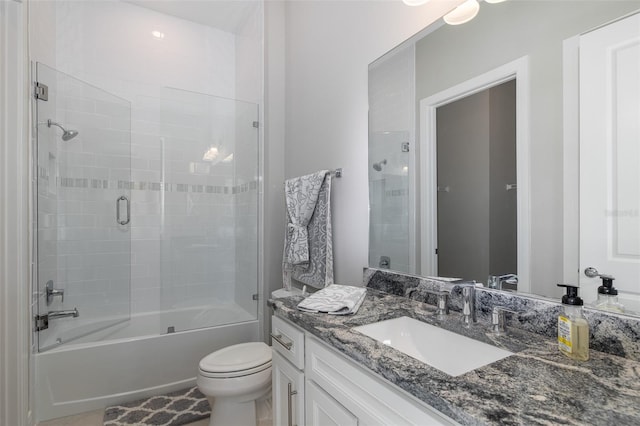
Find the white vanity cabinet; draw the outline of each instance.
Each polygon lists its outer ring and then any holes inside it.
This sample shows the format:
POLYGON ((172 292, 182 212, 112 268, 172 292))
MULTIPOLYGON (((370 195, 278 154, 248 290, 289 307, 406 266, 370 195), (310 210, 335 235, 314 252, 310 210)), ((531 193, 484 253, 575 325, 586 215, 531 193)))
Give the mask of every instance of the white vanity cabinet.
POLYGON ((273 411, 274 425, 322 426, 335 425, 426 425, 432 426, 443 425, 457 425, 457 423, 410 396, 332 348, 314 336, 307 334, 287 321, 273 316, 272 334, 287 340, 281 343, 274 341, 273 376, 273 411), (296 353, 287 350, 288 343, 301 337, 305 338, 296 353), (288 382, 297 393, 291 397, 287 392, 288 382), (288 423, 288 410, 290 406, 292 410, 292 422, 288 423), (301 353, 304 357, 303 362, 296 364, 299 360, 301 353), (286 350, 288 357, 279 355, 286 350), (300 385, 303 379, 304 387, 300 385))
POLYGON ((272 367, 272 398, 273 420, 274 426, 291 426, 296 425, 301 426, 305 425, 304 410, 305 391, 304 374, 304 332, 291 324, 273 315, 272 320, 272 346, 273 350, 272 367))

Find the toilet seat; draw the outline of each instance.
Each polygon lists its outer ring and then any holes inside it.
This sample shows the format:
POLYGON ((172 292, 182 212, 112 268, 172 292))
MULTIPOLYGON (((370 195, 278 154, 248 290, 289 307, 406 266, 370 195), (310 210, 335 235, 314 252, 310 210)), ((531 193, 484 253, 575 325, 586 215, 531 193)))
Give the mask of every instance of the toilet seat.
POLYGON ((217 372, 210 372, 199 369, 199 373, 202 377, 211 378, 234 378, 239 377, 246 376, 260 372, 273 366, 270 360, 269 362, 253 368, 245 370, 241 370, 230 372, 223 372, 225 373, 217 372))
POLYGON ((199 364, 199 371, 202 376, 213 378, 230 378, 244 376, 257 373, 271 367, 271 361, 272 357, 271 348, 263 342, 250 342, 230 346, 219 350, 208 355, 201 360, 199 364))

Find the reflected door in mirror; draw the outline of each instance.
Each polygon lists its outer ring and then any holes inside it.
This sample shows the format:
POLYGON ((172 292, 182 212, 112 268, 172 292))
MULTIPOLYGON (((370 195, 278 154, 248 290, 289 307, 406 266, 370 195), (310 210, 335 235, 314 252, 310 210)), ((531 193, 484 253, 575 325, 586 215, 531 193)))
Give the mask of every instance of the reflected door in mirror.
POLYGON ((436 108, 437 196, 437 270, 430 273, 442 276, 470 279, 485 283, 489 275, 502 275, 508 273, 517 273, 516 160, 515 145, 515 79, 436 108))
MULTIPOLYGON (((640 251, 640 148, 640 15, 637 14, 581 36, 580 41, 580 272, 589 267, 595 267, 600 273, 614 275, 621 300, 634 310, 640 311, 640 251)), ((582 272, 581 277, 582 295, 586 302, 594 300, 600 283, 598 278, 588 278, 582 272)))

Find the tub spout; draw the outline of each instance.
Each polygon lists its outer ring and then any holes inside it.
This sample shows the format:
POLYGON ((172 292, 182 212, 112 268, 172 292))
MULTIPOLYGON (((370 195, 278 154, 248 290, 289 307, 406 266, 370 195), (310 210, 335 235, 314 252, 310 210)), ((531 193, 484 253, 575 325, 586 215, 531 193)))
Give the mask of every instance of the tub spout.
POLYGON ((79 316, 79 313, 76 307, 72 310, 71 310, 50 311, 48 314, 48 319, 51 320, 67 317, 73 317, 75 318, 79 316))

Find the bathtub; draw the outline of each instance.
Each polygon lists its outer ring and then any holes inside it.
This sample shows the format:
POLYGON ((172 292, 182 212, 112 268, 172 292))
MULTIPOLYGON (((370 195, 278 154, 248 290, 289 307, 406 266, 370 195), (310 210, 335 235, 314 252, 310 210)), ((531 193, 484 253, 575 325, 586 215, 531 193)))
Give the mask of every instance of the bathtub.
POLYGON ((239 308, 226 305, 216 308, 191 308, 159 313, 147 313, 132 316, 130 320, 124 323, 35 355, 35 404, 36 422, 103 408, 112 404, 124 402, 181 389, 195 385, 199 359, 210 353, 227 345, 259 340, 259 325, 257 320, 239 308), (201 324, 212 324, 212 320, 229 324, 203 328, 194 328, 201 324), (168 327, 175 327, 176 333, 167 333, 168 327))

